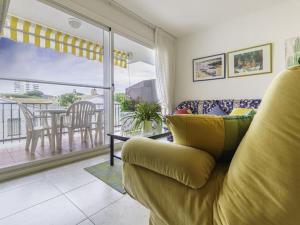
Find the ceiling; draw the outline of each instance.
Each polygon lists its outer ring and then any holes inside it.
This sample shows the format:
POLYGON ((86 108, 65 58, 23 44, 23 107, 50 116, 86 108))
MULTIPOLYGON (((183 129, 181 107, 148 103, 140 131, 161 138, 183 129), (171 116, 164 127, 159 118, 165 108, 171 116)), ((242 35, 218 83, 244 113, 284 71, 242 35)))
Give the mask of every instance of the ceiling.
POLYGON ((180 37, 215 25, 219 23, 241 17, 241 16, 255 12, 255 11, 264 10, 276 4, 282 3, 282 0, 253 0, 249 1, 245 0, 110 0, 117 3, 133 12, 137 15, 157 26, 161 27, 165 30, 177 37, 180 37))

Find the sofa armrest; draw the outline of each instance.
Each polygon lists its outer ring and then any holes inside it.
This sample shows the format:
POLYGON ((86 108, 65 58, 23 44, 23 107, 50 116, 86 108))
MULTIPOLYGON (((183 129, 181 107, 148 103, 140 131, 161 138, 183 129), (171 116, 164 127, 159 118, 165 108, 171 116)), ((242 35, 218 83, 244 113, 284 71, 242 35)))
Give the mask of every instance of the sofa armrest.
POLYGON ((122 159, 124 162, 146 168, 157 173, 174 179, 181 183, 186 185, 194 189, 200 188, 205 185, 215 165, 215 161, 213 157, 207 153, 198 149, 190 147, 156 141, 146 138, 139 137, 137 138, 132 138, 123 145, 122 152, 122 159))

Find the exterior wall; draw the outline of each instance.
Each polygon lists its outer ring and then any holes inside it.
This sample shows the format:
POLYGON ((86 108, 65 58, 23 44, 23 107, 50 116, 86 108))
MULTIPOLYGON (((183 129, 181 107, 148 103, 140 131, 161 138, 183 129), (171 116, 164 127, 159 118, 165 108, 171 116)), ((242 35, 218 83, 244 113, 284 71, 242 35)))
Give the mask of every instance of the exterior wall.
POLYGON ((139 100, 143 102, 158 102, 158 100, 156 88, 156 83, 155 85, 156 80, 154 79, 150 80, 148 80, 142 81, 136 84, 131 86, 126 89, 126 95, 130 96, 132 99, 139 100))

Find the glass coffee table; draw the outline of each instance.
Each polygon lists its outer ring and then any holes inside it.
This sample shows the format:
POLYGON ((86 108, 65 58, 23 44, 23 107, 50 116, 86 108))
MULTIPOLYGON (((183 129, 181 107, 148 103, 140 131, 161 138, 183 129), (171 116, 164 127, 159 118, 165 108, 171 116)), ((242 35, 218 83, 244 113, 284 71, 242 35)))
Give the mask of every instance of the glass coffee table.
POLYGON ((114 158, 122 159, 121 158, 121 157, 114 154, 114 140, 126 141, 133 137, 146 137, 152 139, 159 139, 171 135, 171 132, 163 129, 162 131, 154 131, 150 133, 136 132, 116 132, 107 134, 110 138, 110 165, 113 166, 114 164, 114 158))

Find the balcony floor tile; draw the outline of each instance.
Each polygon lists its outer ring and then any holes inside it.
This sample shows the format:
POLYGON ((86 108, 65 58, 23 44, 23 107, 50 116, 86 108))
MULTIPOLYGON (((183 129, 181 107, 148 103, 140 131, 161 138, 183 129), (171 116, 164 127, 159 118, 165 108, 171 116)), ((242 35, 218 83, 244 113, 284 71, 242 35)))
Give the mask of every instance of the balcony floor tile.
POLYGON ((71 152, 82 151, 92 147, 89 141, 86 143, 81 142, 80 134, 75 134, 74 137, 73 146, 70 150, 68 135, 64 133, 62 140, 62 146, 61 150, 56 150, 54 153, 50 148, 49 142, 47 137, 45 137, 45 141, 44 146, 41 146, 41 142, 39 141, 35 153, 31 154, 31 152, 25 150, 25 146, 26 140, 18 140, 10 142, 0 143, 0 168, 4 168, 18 164, 29 162, 42 159, 50 158, 54 156, 68 154, 71 152))

